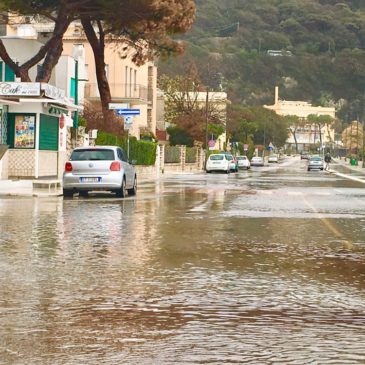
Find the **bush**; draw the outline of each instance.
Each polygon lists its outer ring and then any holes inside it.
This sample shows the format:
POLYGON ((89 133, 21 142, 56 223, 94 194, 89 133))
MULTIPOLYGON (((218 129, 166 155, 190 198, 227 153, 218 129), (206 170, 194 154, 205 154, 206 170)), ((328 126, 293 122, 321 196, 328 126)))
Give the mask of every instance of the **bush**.
MULTIPOLYGON (((142 141, 138 140, 134 137, 129 137, 129 160, 131 161, 135 160, 137 165, 154 165, 156 161, 156 154, 157 144, 152 142, 146 141, 142 141)), ((126 137, 118 137, 114 135, 107 133, 99 131, 98 136, 96 140, 96 145, 105 145, 120 146, 127 154, 128 148, 128 141, 126 137)))
POLYGON ((194 147, 192 148, 187 147, 186 150, 185 162, 188 163, 194 163, 196 162, 197 148, 194 147))
POLYGON ((165 163, 180 163, 180 147, 176 146, 166 146, 165 149, 165 163))

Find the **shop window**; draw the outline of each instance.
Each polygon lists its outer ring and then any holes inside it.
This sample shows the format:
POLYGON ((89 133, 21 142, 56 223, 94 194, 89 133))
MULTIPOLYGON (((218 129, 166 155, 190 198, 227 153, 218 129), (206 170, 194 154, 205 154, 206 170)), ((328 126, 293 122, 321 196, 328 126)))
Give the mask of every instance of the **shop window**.
POLYGON ((8 125, 7 141, 8 145, 12 148, 18 148, 31 149, 35 148, 35 134, 36 118, 35 114, 20 114, 8 113, 8 125))

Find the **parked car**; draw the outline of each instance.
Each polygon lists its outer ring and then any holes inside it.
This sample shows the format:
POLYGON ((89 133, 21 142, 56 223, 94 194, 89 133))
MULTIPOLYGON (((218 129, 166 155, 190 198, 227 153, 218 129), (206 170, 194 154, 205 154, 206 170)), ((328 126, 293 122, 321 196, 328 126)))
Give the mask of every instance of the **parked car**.
POLYGON ((93 191, 98 190, 115 192, 118 197, 124 197, 128 194, 135 195, 137 191, 137 177, 134 166, 128 160, 126 153, 120 148, 116 146, 96 146, 94 147, 81 147, 74 149, 70 157, 69 161, 66 162, 63 177, 63 193, 64 197, 72 197, 74 193, 79 193, 79 195, 87 195, 89 191, 93 191))
POLYGON ((251 162, 251 166, 264 166, 264 161, 263 157, 255 156, 256 157, 252 157, 251 162))
POLYGON ((278 163, 279 160, 278 155, 274 154, 272 156, 271 154, 268 158, 268 162, 271 163, 278 163))
POLYGON ((243 168, 250 169, 251 164, 247 156, 238 156, 236 157, 237 161, 238 168, 243 168))
POLYGON ((230 171, 230 167, 231 163, 226 154, 222 153, 218 154, 211 154, 207 160, 206 165, 206 172, 209 173, 213 171, 223 171, 227 173, 231 172, 230 171))
POLYGON ((324 168, 324 163, 322 157, 318 156, 311 156, 308 161, 307 170, 309 171, 313 169, 318 169, 323 170, 324 168))
POLYGON ((306 159, 307 161, 310 157, 309 152, 307 151, 302 151, 300 155, 301 160, 306 159))

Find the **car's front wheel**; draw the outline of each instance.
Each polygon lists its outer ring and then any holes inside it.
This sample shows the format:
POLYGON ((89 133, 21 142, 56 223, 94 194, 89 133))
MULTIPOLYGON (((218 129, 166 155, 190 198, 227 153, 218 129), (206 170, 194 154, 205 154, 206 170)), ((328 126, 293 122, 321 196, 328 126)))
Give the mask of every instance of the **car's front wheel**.
POLYGON ((119 198, 122 198, 126 197, 127 193, 126 184, 125 178, 123 178, 121 186, 116 192, 116 196, 119 198))
POLYGON ((128 189, 128 195, 134 196, 135 194, 136 196, 137 190, 137 178, 135 175, 133 187, 134 188, 128 189))
POLYGON ((68 197, 73 197, 73 190, 71 189, 63 189, 63 196, 67 198, 68 197))

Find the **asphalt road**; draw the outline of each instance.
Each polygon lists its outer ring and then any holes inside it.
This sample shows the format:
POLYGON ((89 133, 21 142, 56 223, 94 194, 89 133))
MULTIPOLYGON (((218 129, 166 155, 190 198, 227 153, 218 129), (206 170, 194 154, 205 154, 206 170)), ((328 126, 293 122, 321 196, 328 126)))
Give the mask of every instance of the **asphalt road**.
POLYGON ((305 162, 295 158, 288 158, 280 163, 233 174, 179 174, 141 185, 137 197, 117 199, 110 194, 93 194, 88 198, 0 198, 0 364, 311 364, 365 364, 365 198, 364 184, 320 171, 307 172, 305 162))

